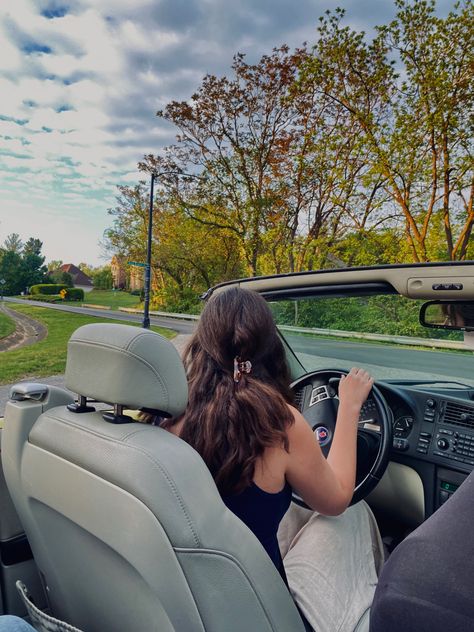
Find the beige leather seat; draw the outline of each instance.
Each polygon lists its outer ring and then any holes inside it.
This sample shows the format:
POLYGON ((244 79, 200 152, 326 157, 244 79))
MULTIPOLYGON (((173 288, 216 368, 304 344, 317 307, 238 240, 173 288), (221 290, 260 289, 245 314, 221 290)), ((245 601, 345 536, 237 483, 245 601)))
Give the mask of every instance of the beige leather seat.
MULTIPOLYGON (((24 530, 14 506, 4 478, 3 469, 0 469, 0 614, 13 614, 23 616, 26 612, 14 583, 19 579, 29 586, 30 592, 39 607, 45 607, 46 599, 24 530)), ((17 385, 12 395, 19 401, 28 402, 23 405, 24 417, 24 425, 31 426, 41 413, 51 407, 72 402, 72 397, 63 390, 39 384, 21 384, 17 385)), ((2 441, 3 431, 0 426, 0 462, 6 453, 2 451, 2 441)))
POLYGON ((69 344, 65 384, 76 393, 116 405, 106 421, 101 411, 74 412, 62 404, 43 412, 32 425, 27 401, 8 402, 3 442, 5 477, 45 583, 53 614, 88 632, 117 632, 124 631, 231 632, 244 631, 303 632, 305 628, 281 578, 256 538, 223 504, 204 462, 190 446, 162 429, 124 419, 122 407, 155 409, 172 416, 180 413, 186 404, 187 388, 183 365, 173 346, 158 334, 124 325, 96 324, 78 328, 69 344))

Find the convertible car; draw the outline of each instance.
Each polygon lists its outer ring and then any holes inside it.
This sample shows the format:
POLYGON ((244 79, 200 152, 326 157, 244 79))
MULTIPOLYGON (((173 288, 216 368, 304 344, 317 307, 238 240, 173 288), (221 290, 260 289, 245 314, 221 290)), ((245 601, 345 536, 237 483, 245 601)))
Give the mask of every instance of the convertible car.
MULTIPOLYGON (((0 476, 0 612, 26 616, 51 616, 87 632, 146 631, 174 632, 301 631, 308 630, 279 575, 254 535, 223 505, 210 474, 195 451, 178 438, 157 427, 138 422, 131 411, 143 408, 168 416, 179 414, 186 403, 187 383, 179 355, 168 341, 151 331, 99 323, 78 328, 69 342, 66 381, 69 391, 36 383, 12 385, 1 437, 1 456, 5 480, 0 476), (15 584, 23 588, 23 601, 15 584)), ((474 261, 328 270, 236 280, 210 289, 204 299, 235 284, 260 292, 269 302, 285 346, 292 374, 294 398, 326 454, 330 447, 336 421, 339 378, 353 366, 364 366, 377 380, 359 418, 357 479, 353 503, 365 497, 377 519, 388 553, 402 551, 405 540, 445 504, 474 469, 474 261)), ((368 630, 368 612, 355 629, 368 630)), ((303 503, 295 493, 294 502, 303 503)))

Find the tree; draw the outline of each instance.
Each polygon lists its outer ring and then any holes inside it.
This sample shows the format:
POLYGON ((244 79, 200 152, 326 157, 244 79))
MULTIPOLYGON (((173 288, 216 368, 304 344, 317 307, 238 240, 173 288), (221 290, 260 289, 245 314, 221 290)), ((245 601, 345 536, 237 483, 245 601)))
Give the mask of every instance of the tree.
POLYGON ((52 260, 47 264, 47 268, 48 272, 53 272, 57 270, 63 265, 63 261, 61 260, 52 260))
POLYGON ((340 25, 344 11, 338 10, 322 19, 319 29, 320 36, 312 58, 305 66, 303 74, 305 81, 317 86, 325 96, 344 108, 353 123, 358 126, 373 175, 377 176, 405 223, 405 233, 414 261, 430 259, 430 234, 436 226, 438 211, 442 212, 445 235, 444 259, 465 258, 474 217, 472 205, 473 183, 472 143, 474 96, 472 81, 474 25, 473 3, 458 5, 444 20, 434 14, 434 2, 416 0, 410 4, 404 0, 397 0, 398 15, 390 25, 379 28, 379 34, 369 43, 363 35, 340 25), (393 54, 397 54, 404 78, 401 82, 394 67, 393 54))
MULTIPOLYGON (((300 61, 307 54, 303 49, 290 53, 288 47, 283 46, 260 59, 258 65, 247 64, 242 54, 235 55, 233 66, 234 78, 206 76, 199 89, 191 98, 190 102, 173 102, 157 115, 173 123, 178 129, 177 144, 168 148, 164 158, 149 156, 140 167, 163 174, 162 181, 188 215, 201 224, 232 232, 238 240, 251 274, 259 274, 259 259, 264 249, 263 234, 280 221, 287 209, 281 196, 283 189, 281 180, 276 179, 274 167, 288 143, 288 135, 296 115, 288 99, 300 61)), ((287 226, 292 221, 285 218, 287 226)))
POLYGON ((18 250, 18 235, 12 233, 5 242, 10 248, 0 249, 0 277, 5 279, 4 293, 7 295, 16 295, 26 291, 27 287, 44 281, 48 269, 44 265, 44 256, 41 255, 42 243, 39 239, 31 238, 22 246, 20 253, 18 250))
POLYGON ((17 233, 13 233, 8 235, 4 242, 4 249, 8 251, 20 254, 23 248, 23 243, 17 233))
POLYGON ((80 262, 82 263, 79 263, 78 267, 85 275, 91 278, 92 278, 94 274, 100 267, 99 268, 95 268, 92 266, 84 262, 80 262))
POLYGON ((38 239, 30 237, 24 246, 22 253, 22 263, 21 268, 25 286, 29 286, 43 282, 47 274, 47 268, 44 264, 45 258, 41 253, 43 243, 38 239))
MULTIPOLYGON (((153 212, 153 232, 152 269, 155 285, 159 286, 155 298, 155 304, 172 309, 183 309, 194 308, 198 303, 198 296, 211 286, 221 280, 233 278, 242 273, 241 254, 238 241, 232 232, 214 228, 194 221, 188 217, 185 211, 158 189, 153 212)), ((148 225, 148 190, 144 182, 132 187, 119 187, 119 194, 116 207, 108 211, 114 218, 114 226, 106 231, 106 245, 109 250, 131 260, 142 261, 146 260, 146 241, 148 225)))
POLYGON ((68 287, 73 287, 74 283, 73 284, 73 279, 71 274, 63 270, 57 269, 49 274, 49 278, 51 283, 60 284, 64 285, 68 287))
MULTIPOLYGON (((111 270, 111 266, 104 266, 95 269, 90 272, 93 283, 95 289, 106 290, 113 288, 113 279, 111 270)), ((82 270, 87 274, 86 269, 91 270, 88 266, 87 268, 82 270)))
POLYGON ((6 295, 16 295, 21 293, 25 288, 22 275, 18 273, 21 269, 21 256, 13 250, 8 250, 2 249, 0 252, 0 278, 4 279, 5 283, 3 287, 3 293, 6 295))

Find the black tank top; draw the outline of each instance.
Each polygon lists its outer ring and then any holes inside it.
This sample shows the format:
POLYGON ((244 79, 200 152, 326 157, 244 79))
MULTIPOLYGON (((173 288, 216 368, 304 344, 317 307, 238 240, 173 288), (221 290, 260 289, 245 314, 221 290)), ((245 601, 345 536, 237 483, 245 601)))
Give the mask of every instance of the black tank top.
POLYGON ((235 495, 223 495, 223 500, 227 507, 246 524, 259 540, 286 582, 286 578, 277 539, 277 534, 279 523, 290 506, 292 491, 290 485, 286 482, 283 489, 275 493, 266 492, 253 483, 242 492, 235 495))

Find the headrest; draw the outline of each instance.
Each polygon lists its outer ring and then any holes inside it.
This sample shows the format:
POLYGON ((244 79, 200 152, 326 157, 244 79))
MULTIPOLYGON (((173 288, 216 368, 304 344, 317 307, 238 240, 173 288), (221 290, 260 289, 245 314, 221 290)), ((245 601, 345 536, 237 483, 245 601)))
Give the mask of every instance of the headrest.
POLYGON ((186 376, 180 356, 174 347, 167 339, 156 333, 148 330, 121 324, 88 324, 77 329, 69 339, 65 381, 67 388, 80 395, 108 403, 121 405, 132 408, 150 408, 175 416, 183 412, 186 406, 188 393, 186 376))

